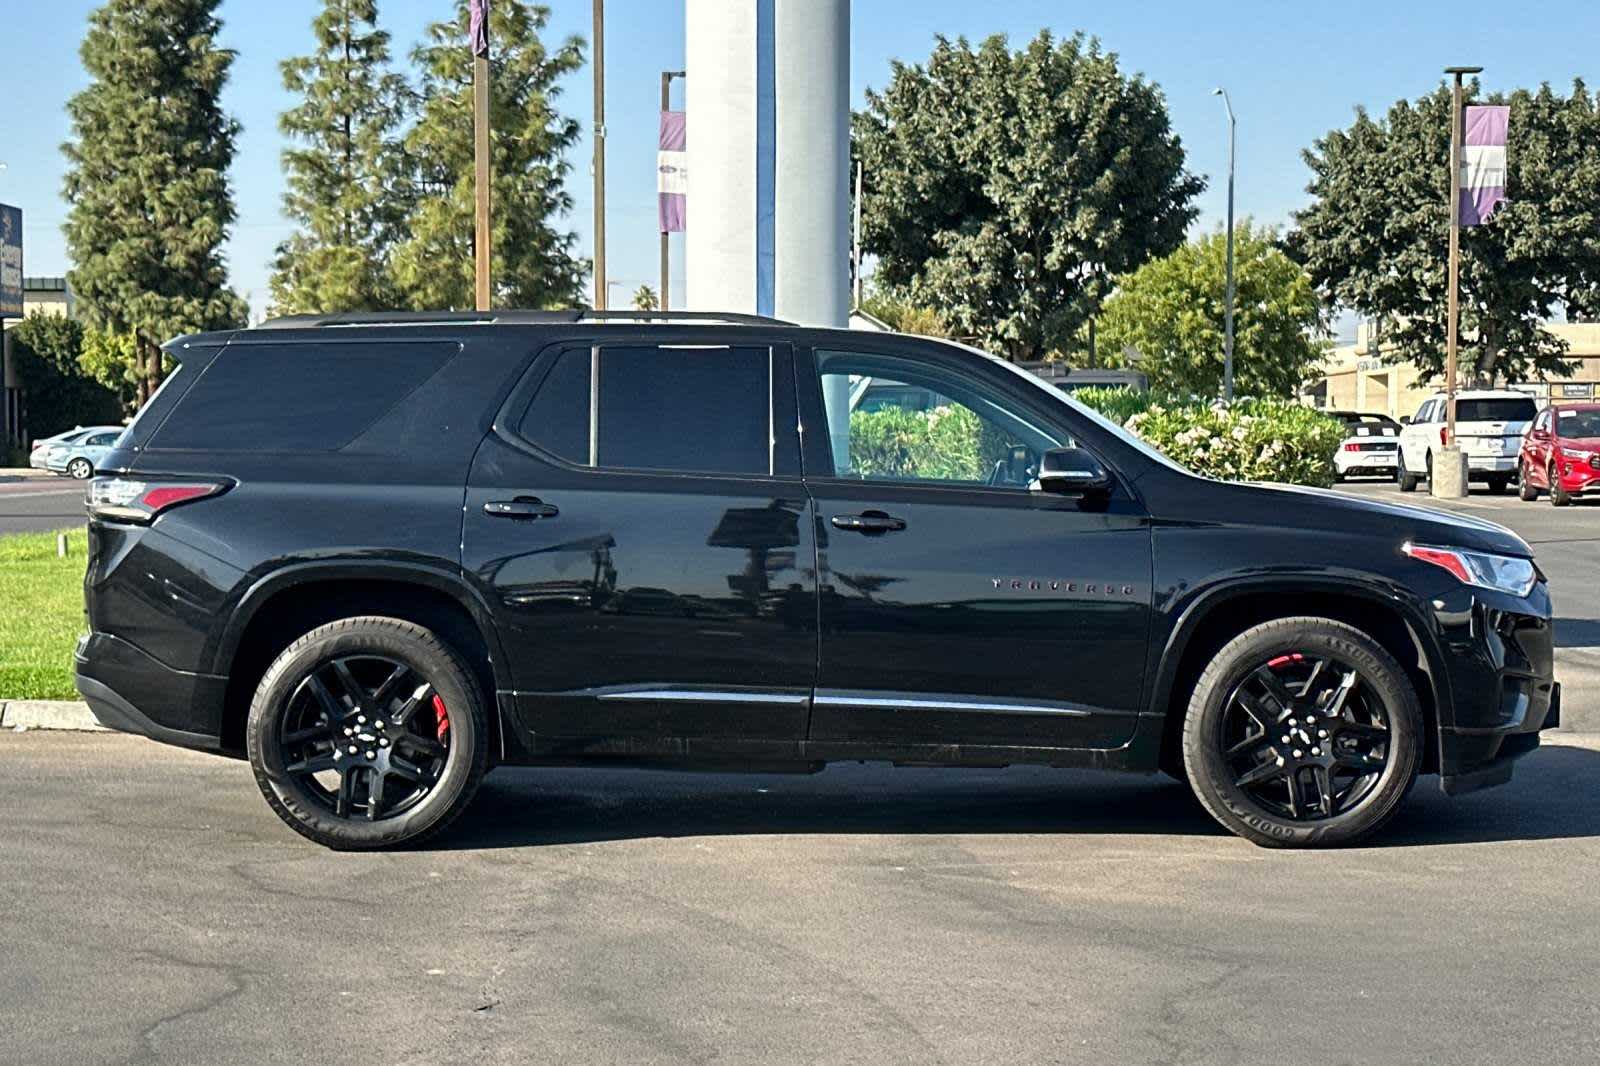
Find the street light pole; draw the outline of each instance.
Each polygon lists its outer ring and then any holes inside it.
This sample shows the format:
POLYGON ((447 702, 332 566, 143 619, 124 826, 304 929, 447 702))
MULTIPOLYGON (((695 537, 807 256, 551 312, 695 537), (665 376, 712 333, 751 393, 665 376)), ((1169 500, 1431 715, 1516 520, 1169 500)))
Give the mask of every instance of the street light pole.
POLYGON ((1213 94, 1223 97, 1229 124, 1229 163, 1227 197, 1225 288, 1224 386, 1223 391, 1224 401, 1231 403, 1234 395, 1234 316, 1235 294, 1234 261, 1234 213, 1236 138, 1236 122, 1227 89, 1218 87, 1213 94))
MULTIPOLYGON (((664 311, 669 309, 670 254, 669 233, 664 230, 660 233, 660 292, 658 300, 658 309, 664 311)), ((660 92, 660 111, 665 112, 670 111, 670 86, 673 79, 685 77, 686 71, 662 71, 661 75, 660 92)))
POLYGON ((608 287, 606 283, 605 150, 606 135, 605 118, 604 45, 604 0, 593 0, 594 80, 594 143, 593 166, 594 194, 594 298, 596 310, 605 310, 608 305, 608 287))
POLYGON ((1465 75, 1480 73, 1483 68, 1475 66, 1453 66, 1444 71, 1453 77, 1451 104, 1449 239, 1448 266, 1446 381, 1446 418, 1445 437, 1430 480, 1430 493, 1436 497, 1461 497, 1466 495, 1468 478, 1467 463, 1456 439, 1456 407, 1459 318, 1459 253, 1461 154, 1463 107, 1463 79, 1465 75))

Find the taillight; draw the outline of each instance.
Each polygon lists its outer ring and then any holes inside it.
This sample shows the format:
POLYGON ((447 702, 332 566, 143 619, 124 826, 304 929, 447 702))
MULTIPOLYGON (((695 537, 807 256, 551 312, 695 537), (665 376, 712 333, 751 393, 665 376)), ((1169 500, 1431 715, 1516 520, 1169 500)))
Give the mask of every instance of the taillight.
POLYGON ((93 516, 120 521, 148 524, 161 514, 175 506, 219 495, 229 487, 228 483, 215 481, 171 480, 144 480, 128 477, 93 477, 87 489, 87 508, 93 516))
POLYGON ((1441 448, 1447 444, 1447 427, 1442 426, 1439 432, 1440 436, 1440 442, 1441 448))
POLYGON ((1346 452, 1358 452, 1361 450, 1359 444, 1352 442, 1343 444, 1343 450, 1346 452))

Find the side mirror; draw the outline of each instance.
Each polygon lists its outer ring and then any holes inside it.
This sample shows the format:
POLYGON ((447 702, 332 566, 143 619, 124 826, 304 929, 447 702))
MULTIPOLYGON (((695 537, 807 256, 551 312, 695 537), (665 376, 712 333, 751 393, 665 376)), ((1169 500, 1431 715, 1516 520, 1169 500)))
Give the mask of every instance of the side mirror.
POLYGON ((1401 425, 1410 425, 1412 420, 1410 416, 1401 416, 1400 421, 1399 419, 1401 425))
POLYGON ((1042 455, 1035 487, 1038 491, 1075 496, 1107 495, 1113 487, 1113 478, 1096 458, 1086 451, 1076 448, 1060 448, 1047 451, 1042 455))

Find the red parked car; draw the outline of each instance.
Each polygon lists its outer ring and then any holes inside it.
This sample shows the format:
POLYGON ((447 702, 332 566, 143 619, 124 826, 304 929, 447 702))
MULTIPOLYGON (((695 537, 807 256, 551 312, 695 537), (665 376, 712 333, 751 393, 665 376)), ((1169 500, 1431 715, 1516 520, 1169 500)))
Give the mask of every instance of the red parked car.
POLYGON ((1524 437, 1519 457, 1520 497, 1524 500, 1535 500, 1541 490, 1547 490, 1554 506, 1566 506, 1575 498, 1587 494, 1600 494, 1600 403, 1548 406, 1540 412, 1524 437))

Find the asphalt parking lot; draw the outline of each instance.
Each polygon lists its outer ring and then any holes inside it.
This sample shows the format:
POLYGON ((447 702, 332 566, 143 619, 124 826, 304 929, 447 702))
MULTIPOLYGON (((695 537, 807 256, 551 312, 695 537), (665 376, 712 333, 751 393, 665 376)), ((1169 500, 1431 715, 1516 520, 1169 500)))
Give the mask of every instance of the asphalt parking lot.
MULTIPOLYGON (((1509 786, 1451 800, 1424 778, 1395 821, 1364 848, 1305 853, 1264 851, 1223 833, 1178 785, 1163 778, 1045 770, 941 771, 846 765, 807 777, 566 770, 498 770, 451 833, 426 848, 380 855, 335 855, 294 836, 266 808, 245 765, 114 734, 0 733, 0 1063, 229 1062, 1079 1062, 1592 1063, 1600 1060, 1600 736, 1563 736, 1523 761, 1509 786)), ((1510 525, 1532 543, 1552 581, 1564 654, 1581 656, 1600 643, 1600 504, 1559 510, 1479 493, 1449 505, 1510 525)), ((1437 506, 1383 483, 1342 490, 1437 506)))
POLYGON ((1330 852, 1271 852, 1221 833, 1178 785, 1161 778, 1032 770, 952 772, 838 765, 810 778, 548 770, 498 770, 455 830, 430 849, 378 855, 331 854, 295 837, 266 810, 244 765, 119 735, 0 734, 0 945, 0 1061, 11 1063, 923 1062, 1129 1062, 1594 1063, 1600 1056, 1600 912, 1592 877, 1600 862, 1600 749, 1551 745, 1524 760, 1511 786, 1450 801, 1424 780, 1395 821, 1368 847, 1330 852))

